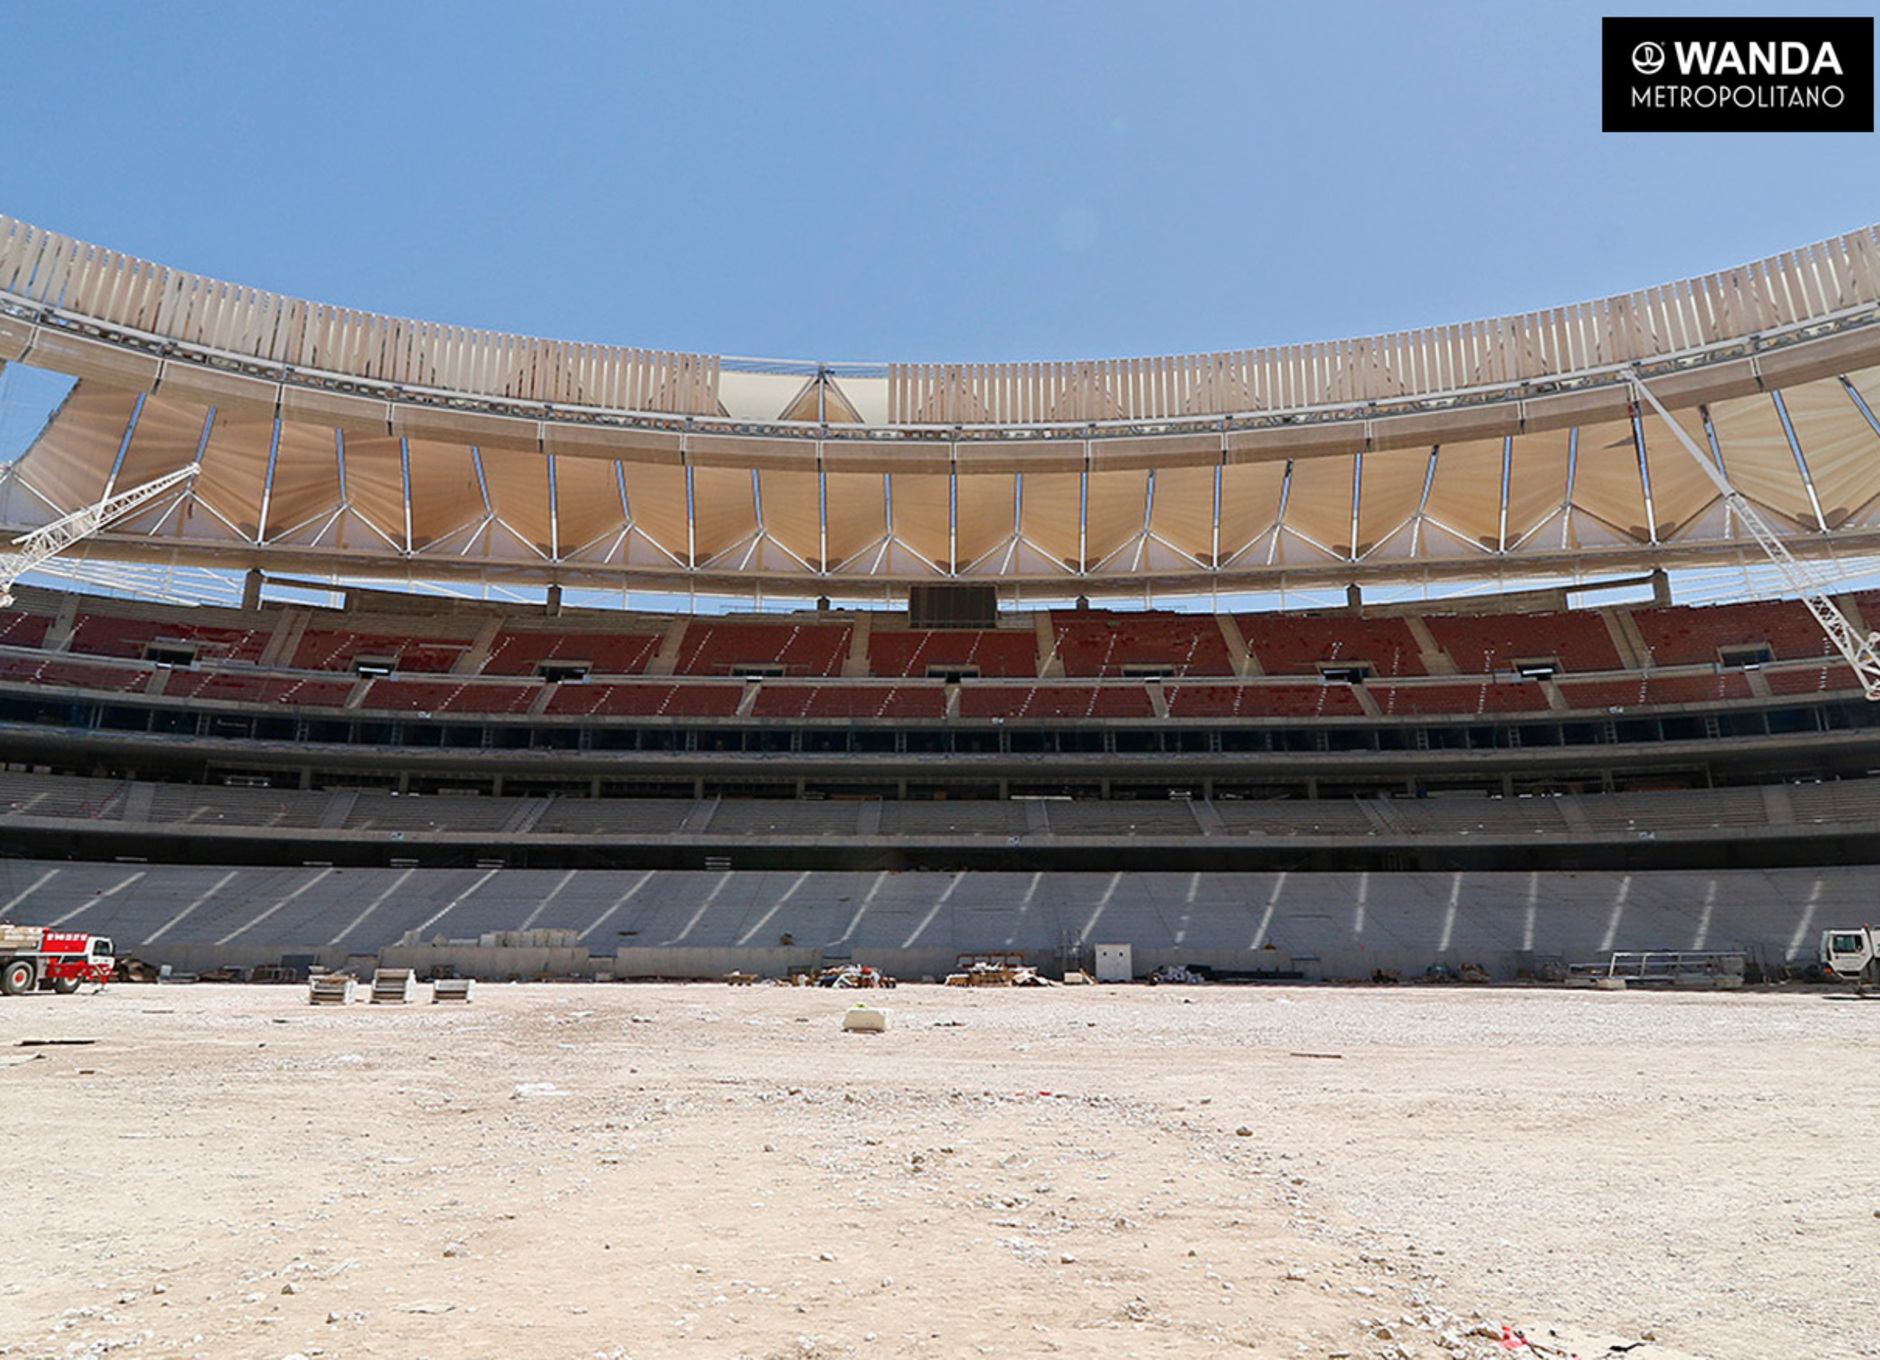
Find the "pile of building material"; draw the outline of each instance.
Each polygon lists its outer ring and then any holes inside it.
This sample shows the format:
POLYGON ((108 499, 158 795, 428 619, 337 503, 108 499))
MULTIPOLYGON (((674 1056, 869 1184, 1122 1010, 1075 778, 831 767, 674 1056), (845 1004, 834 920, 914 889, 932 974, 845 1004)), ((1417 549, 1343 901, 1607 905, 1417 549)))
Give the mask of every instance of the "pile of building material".
POLYGON ((859 1002, 844 1013, 842 1028, 844 1032, 859 1033, 884 1033, 889 1027, 890 1013, 885 1009, 870 1006, 866 1003, 859 1002))
POLYGON ((1165 964, 1156 969, 1148 980, 1153 984, 1201 984, 1207 980, 1183 965, 1173 964, 1165 964))
POLYGON ((435 978, 432 983, 432 1004, 443 1002, 461 1002, 466 1004, 470 1001, 472 980, 468 978, 435 978))
POLYGON ((832 988, 877 988, 890 989, 896 986, 896 979, 871 966, 848 963, 825 968, 810 976, 810 985, 832 988))
POLYGON ((309 977, 309 1003, 315 1005, 346 1005, 354 999, 357 982, 349 973, 317 973, 309 977))
POLYGON ((1041 987, 1060 985, 1042 976, 1035 967, 1025 964, 1023 954, 1012 952, 998 952, 987 954, 964 954, 959 956, 955 971, 947 976, 945 985, 971 987, 1041 987))
POLYGON ((414 970, 406 968, 380 968, 375 971, 371 987, 370 1002, 374 1004, 408 1004, 416 1001, 416 978, 414 970))

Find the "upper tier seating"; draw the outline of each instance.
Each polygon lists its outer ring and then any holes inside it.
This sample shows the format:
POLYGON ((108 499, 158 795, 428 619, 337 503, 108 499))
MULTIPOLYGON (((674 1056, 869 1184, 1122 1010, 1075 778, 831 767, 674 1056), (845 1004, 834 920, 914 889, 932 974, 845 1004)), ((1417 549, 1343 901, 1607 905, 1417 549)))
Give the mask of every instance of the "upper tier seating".
POLYGON ((291 664, 296 669, 348 671, 359 657, 395 658, 397 671, 422 674, 447 674, 473 640, 467 637, 455 640, 340 631, 318 631, 310 629, 302 635, 291 664))
POLYGON ((1631 608, 1631 616, 1649 647, 1653 666, 1716 663, 1721 649, 1766 643, 1776 660, 1798 660, 1834 654, 1833 643, 1801 601, 1756 601, 1703 607, 1631 608))
POLYGON ((151 669, 108 665, 64 658, 60 653, 0 656, 0 678, 49 687, 64 687, 125 692, 142 689, 149 683, 151 669))
POLYGON ((1285 683, 1209 684, 1183 683, 1164 686, 1171 718, 1277 717, 1362 717, 1364 712, 1350 685, 1340 683, 1300 682, 1285 683))
POLYGON ((516 684, 468 683, 458 680, 423 681, 398 679, 380 679, 373 682, 360 707, 370 709, 427 712, 524 714, 541 690, 538 684, 516 684))
POLYGON ((937 719, 945 716, 946 692, 938 682, 923 684, 889 685, 783 685, 768 683, 762 685, 751 712, 758 717, 807 718, 906 718, 937 719))
POLYGON ((1540 682, 1526 680, 1515 681, 1481 677, 1462 682, 1389 684, 1376 682, 1365 687, 1383 715, 1474 714, 1524 712, 1545 712, 1550 706, 1540 682))
POLYGON ((25 648, 38 648, 42 646, 52 623, 51 617, 9 609, 0 611, 0 645, 25 648))
POLYGON ((170 671, 164 692, 168 696, 236 702, 336 707, 343 705, 357 682, 352 678, 321 678, 272 674, 247 670, 203 671, 178 669, 170 671))
POLYGON ((1565 671, 1579 673, 1622 669, 1624 664, 1601 614, 1588 610, 1528 614, 1424 615, 1423 622, 1463 675, 1511 671, 1517 661, 1555 659, 1565 671))
POLYGON ((741 685, 712 685, 643 682, 615 684, 566 684, 559 686, 547 706, 548 714, 577 715, 727 717, 735 714, 744 693, 741 685))
POLYGON ((211 626, 184 621, 141 618, 124 618, 95 613, 81 613, 76 617, 69 647, 75 653, 143 659, 153 644, 180 643, 192 648, 198 660, 257 662, 271 637, 272 624, 249 629, 211 626))
POLYGON ((1213 616, 1166 614, 1097 614, 1059 611, 1052 614, 1058 656, 1068 677, 1122 678, 1128 666, 1169 667, 1175 675, 1231 676, 1234 672, 1227 644, 1213 616))
POLYGON ((1109 686, 1000 686, 969 683, 960 688, 960 717, 973 719, 1112 718, 1150 717, 1154 710, 1143 685, 1109 686))
POLYGON ((1344 665, 1368 662, 1377 677, 1427 674, 1414 633, 1401 618, 1366 618, 1355 615, 1236 614, 1235 619, 1249 650, 1265 673, 1278 676, 1316 674, 1322 664, 1344 665))
POLYGON ((974 668, 984 678, 1034 678, 1038 673, 1036 635, 1030 630, 885 630, 878 627, 872 630, 868 642, 868 656, 872 674, 883 677, 925 677, 931 668, 974 668))
POLYGON ((1780 695, 1805 695, 1853 690, 1859 691, 1860 683, 1844 660, 1837 655, 1819 664, 1788 669, 1765 671, 1765 678, 1772 693, 1780 695))
POLYGON ((481 670, 492 675, 535 675, 544 661, 566 665, 586 664, 591 675, 635 675, 643 673, 663 641, 660 633, 632 632, 624 633, 505 631, 498 635, 481 670))
POLYGON ((681 645, 675 674, 705 676, 734 674, 742 667, 780 666, 786 676, 828 677, 840 675, 850 644, 851 627, 847 624, 807 624, 692 620, 688 625, 681 645))

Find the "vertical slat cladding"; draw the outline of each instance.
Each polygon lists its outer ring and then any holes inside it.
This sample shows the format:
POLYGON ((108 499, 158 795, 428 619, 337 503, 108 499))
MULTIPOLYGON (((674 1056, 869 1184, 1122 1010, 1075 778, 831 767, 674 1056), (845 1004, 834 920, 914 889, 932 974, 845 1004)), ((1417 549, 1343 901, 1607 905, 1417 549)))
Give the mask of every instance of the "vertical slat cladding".
POLYGON ((1816 246, 1794 253, 1794 272, 1807 308, 1807 314, 1813 317, 1821 317, 1834 311, 1834 290, 1830 275, 1826 272, 1827 251, 1825 246, 1816 246))
POLYGON ((66 287, 66 306, 68 310, 89 315, 94 314, 93 303, 93 282, 98 268, 97 251, 82 247, 75 254, 66 287))
POLYGON ((22 280, 22 292, 31 299, 44 304, 48 302, 50 286, 57 273, 57 260, 59 248, 59 239, 54 233, 42 232, 39 238, 28 276, 22 280))
POLYGON ((15 292, 14 281, 20 269, 20 259, 25 231, 22 223, 10 217, 0 216, 0 290, 15 292))
POLYGON ((1828 289, 1829 304, 1837 310, 1857 305, 1860 300, 1860 288, 1858 278, 1858 263, 1859 237, 1850 235, 1825 244, 1822 251, 1829 261, 1832 282, 1828 289))
POLYGON ((1872 230, 1853 234, 1846 238, 1849 286, 1849 304, 1880 300, 1880 244, 1872 230))
POLYGON ((32 262, 37 252, 38 233, 32 228, 14 219, 4 217, 0 222, 0 290, 17 295, 25 295, 32 270, 32 262))

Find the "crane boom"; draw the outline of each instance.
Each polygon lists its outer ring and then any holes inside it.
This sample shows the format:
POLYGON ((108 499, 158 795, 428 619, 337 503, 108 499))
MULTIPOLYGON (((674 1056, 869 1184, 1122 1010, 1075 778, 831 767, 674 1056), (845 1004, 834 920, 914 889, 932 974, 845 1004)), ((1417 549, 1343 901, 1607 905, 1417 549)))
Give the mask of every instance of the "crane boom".
POLYGON ((1646 385, 1634 368, 1627 371, 1633 389, 1661 418, 1685 450, 1717 488, 1740 522, 1746 526, 1780 573, 1788 587, 1795 592, 1854 671, 1868 700, 1880 702, 1880 634, 1870 633, 1863 638, 1829 595, 1826 586, 1811 567, 1796 558, 1757 509, 1736 489, 1719 466, 1693 440, 1646 385))
POLYGON ((179 486, 193 480, 201 465, 192 463, 136 487, 78 509, 13 540, 10 551, 0 551, 0 608, 12 604, 12 587, 19 578, 60 553, 179 486))

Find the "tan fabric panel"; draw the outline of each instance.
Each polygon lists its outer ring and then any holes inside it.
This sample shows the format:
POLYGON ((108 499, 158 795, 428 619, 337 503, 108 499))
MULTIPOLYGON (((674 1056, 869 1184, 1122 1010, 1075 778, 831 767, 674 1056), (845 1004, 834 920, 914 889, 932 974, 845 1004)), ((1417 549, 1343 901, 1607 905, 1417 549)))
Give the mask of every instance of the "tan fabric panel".
POLYGON ((1359 452, 1366 446, 1363 421, 1338 421, 1317 424, 1228 431, 1226 461, 1233 463, 1316 458, 1359 452))
POLYGON ((390 412, 385 401, 288 385, 282 389, 280 403, 281 416, 286 421, 322 426, 328 429, 337 427, 368 434, 390 434, 390 412))
MULTIPOLYGON (((1222 472, 1220 511, 1220 556, 1224 561, 1236 557, 1251 543, 1272 528, 1278 517, 1285 478, 1285 465, 1281 463, 1261 463, 1225 467, 1222 472)), ((1161 498, 1158 494, 1158 519, 1161 498)))
POLYGON ((401 445, 399 440, 387 437, 345 436, 344 443, 346 497, 356 513, 373 525, 392 544, 403 547, 405 503, 401 445))
POLYGON ((25 354, 34 334, 34 327, 31 323, 9 316, 0 316, 0 361, 13 361, 21 359, 25 354))
POLYGON ((771 439, 736 436, 695 435, 687 437, 686 458, 693 466, 749 469, 754 467, 801 471, 814 470, 817 465, 816 442, 808 439, 771 439))
MULTIPOLYGON (((958 480, 957 501, 957 557, 960 570, 1010 538, 1014 532, 1015 480, 1011 475, 986 475, 971 477, 961 475, 958 480)), ((901 524, 903 498, 896 492, 896 524, 901 524)))
POLYGON ((1178 550, 1207 565, 1213 552, 1213 509, 1215 468, 1163 468, 1155 473, 1150 528, 1152 533, 1166 540, 1178 550))
MULTIPOLYGON (((1424 514, 1456 535, 1493 551, 1498 550, 1504 444, 1500 439, 1440 445, 1436 465, 1424 514)), ((1565 483, 1564 470, 1553 496, 1556 504, 1564 497, 1565 483)), ((1510 542, 1516 537, 1510 524, 1510 542)))
POLYGON ((146 399, 129 447, 126 452, 115 483, 115 490, 127 491, 188 464, 194 460, 202 440, 209 408, 151 397, 146 399))
POLYGON ((512 533, 544 557, 553 555, 550 521, 551 495, 546 459, 537 456, 498 453, 494 455, 484 450, 483 465, 486 485, 493 510, 512 533))
MULTIPOLYGON (((1700 520, 1708 508, 1721 497, 1714 485, 1655 412, 1642 416, 1657 537, 1660 542, 1672 541, 1688 526, 1700 520)), ((1696 411, 1674 413, 1682 428, 1702 449, 1706 441, 1696 411)))
MULTIPOLYGON (((1622 538, 1641 543, 1649 540, 1641 479, 1632 428, 1629 422, 1585 426, 1580 429, 1573 495, 1574 509, 1597 517, 1622 538)), ((1599 534, 1581 538, 1586 542, 1600 542, 1599 534)), ((1583 535, 1593 534, 1589 527, 1577 526, 1583 535)))
POLYGON ((748 538, 758 528, 751 473, 746 469, 701 467, 693 470, 694 553, 697 563, 706 562, 748 538))
POLYGON ((1172 435, 1154 437, 1116 437, 1093 439, 1090 444, 1092 468, 1102 470, 1142 469, 1215 464, 1222 460, 1223 438, 1219 433, 1172 435))
POLYGON ((70 394, 47 427, 17 464, 19 479, 57 508, 46 520, 100 500, 137 403, 135 394, 82 381, 70 394))
POLYGON ((1047 556, 1075 570, 1079 560, 1081 477, 1076 475, 1028 474, 1022 481, 1021 528, 1022 535, 1047 556))
POLYGON ((550 422, 543 426, 543 446, 546 453, 565 458, 592 458, 610 461, 665 463, 676 464, 682 461, 682 439, 678 433, 558 424, 550 422))
POLYGON ((1372 450, 1428 447, 1441 442, 1459 442, 1500 437, 1520 433, 1522 411, 1517 403, 1509 401, 1476 406, 1458 407, 1444 410, 1378 418, 1372 422, 1372 450))
POLYGON ((822 448, 824 466, 827 470, 857 473, 945 473, 951 466, 952 447, 949 441, 912 439, 900 441, 833 440, 824 441, 822 448))
POLYGON ((1526 431, 1533 432, 1570 428, 1584 424, 1623 419, 1628 415, 1630 407, 1629 388, 1615 383, 1609 387, 1530 398, 1523 403, 1526 431))
POLYGON ((1771 396, 1760 394, 1716 404, 1709 409, 1727 477, 1739 491, 1765 508, 1810 529, 1816 527, 1813 509, 1771 396))
POLYGON ((1292 486, 1283 523, 1286 528, 1311 540, 1340 556, 1348 555, 1350 549, 1354 458, 1350 456, 1302 459, 1293 464, 1292 486))
POLYGON ((231 521, 239 533, 250 539, 257 537, 260 500, 266 480, 274 429, 272 420, 255 420, 218 413, 202 461, 202 469, 192 486, 195 498, 231 521))
POLYGON ((1142 471, 1118 471, 1091 474, 1089 478, 1086 541, 1087 567, 1092 568, 1124 545, 1139 538, 1145 527, 1149 474, 1142 471))
POLYGON ((1843 386, 1836 378, 1785 389, 1782 395, 1829 528, 1839 527, 1880 494, 1880 440, 1843 386))
POLYGON ((1084 443, 1076 440, 989 440, 985 441, 962 441, 955 447, 961 476, 1012 473, 1082 472, 1084 464, 1084 443))
POLYGON ((616 465, 587 458, 556 458, 553 465, 560 549, 563 557, 587 547, 597 540, 616 534, 626 524, 616 465))
MULTIPOLYGON (((944 570, 949 567, 950 533, 950 478, 944 475, 912 474, 904 473, 893 476, 891 487, 891 517, 894 536, 914 551, 944 570)), ((1011 516, 1008 483, 1004 515, 1008 533, 1011 516)))
POLYGON ((1427 446, 1386 452, 1373 452, 1363 456, 1359 504, 1359 529, 1355 555, 1363 557, 1380 545, 1415 515, 1421 498, 1428 469, 1430 453, 1427 446))
POLYGON ((821 491, 819 475, 813 471, 766 471, 758 473, 763 521, 766 532, 803 562, 820 570, 821 548, 821 491))
POLYGON ((33 365, 84 379, 93 379, 126 389, 147 392, 154 386, 161 363, 156 356, 61 331, 42 329, 32 350, 33 365))
POLYGON ((1765 388, 1785 388, 1880 363, 1880 329, 1866 327, 1770 351, 1757 357, 1765 388))
MULTIPOLYGON (((1540 526, 1556 520, 1567 500, 1571 439, 1571 430, 1553 430, 1516 437, 1513 444, 1508 497, 1507 541, 1511 549, 1519 545, 1529 550, 1542 550, 1546 543, 1533 537, 1540 526)), ((1468 536, 1475 540, 1494 532, 1493 527, 1468 536)), ((1557 534, 1552 545, 1559 546, 1557 534)))
POLYGON ((305 425, 289 425, 282 428, 264 532, 266 540, 297 544, 312 543, 324 520, 337 509, 341 498, 337 445, 334 430, 305 425))
POLYGON ((830 473, 827 477, 827 551, 831 566, 847 562, 857 554, 869 549, 887 534, 887 480, 883 475, 830 473))
POLYGON ((1659 401, 1674 412, 1738 396, 1750 395, 1758 391, 1756 370, 1746 358, 1650 378, 1648 386, 1659 401))
POLYGON ((392 433, 405 437, 474 444, 486 451, 504 450, 534 453, 539 449, 540 427, 536 421, 482 413, 453 410, 395 402, 390 405, 392 433))
POLYGON ((629 516, 638 529, 681 562, 685 561, 688 547, 686 485, 686 471, 679 467, 648 464, 624 464, 629 516))
POLYGON ((207 405, 245 417, 261 417, 272 418, 279 395, 279 384, 247 375, 181 363, 172 359, 165 367, 160 388, 161 395, 170 399, 207 405))
POLYGON ((465 445, 414 440, 409 442, 410 502, 413 548, 419 550, 447 540, 484 517, 486 508, 470 447, 465 445))

